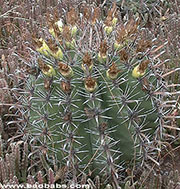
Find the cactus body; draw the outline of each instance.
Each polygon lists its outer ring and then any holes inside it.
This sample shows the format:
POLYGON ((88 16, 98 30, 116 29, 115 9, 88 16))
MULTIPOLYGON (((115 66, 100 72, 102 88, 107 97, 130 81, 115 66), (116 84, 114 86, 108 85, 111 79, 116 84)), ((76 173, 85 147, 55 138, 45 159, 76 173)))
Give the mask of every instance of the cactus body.
MULTIPOLYGON (((151 93, 158 84, 158 80, 155 76, 152 71, 147 68, 150 63, 150 58, 147 56, 141 59, 140 67, 141 74, 137 74, 137 67, 132 66, 134 62, 139 61, 138 57, 134 53, 138 45, 138 40, 141 37, 137 31, 138 23, 130 21, 130 25, 126 24, 126 29, 122 28, 120 32, 116 32, 117 28, 113 25, 113 33, 112 37, 108 34, 105 39, 107 42, 99 40, 100 46, 93 46, 99 33, 94 36, 89 36, 89 46, 81 40, 85 28, 78 28, 78 35, 69 34, 64 41, 62 46, 57 48, 62 49, 61 54, 61 62, 59 62, 59 55, 48 61, 46 57, 41 56, 44 65, 49 65, 50 70, 47 75, 39 65, 41 72, 38 77, 32 76, 29 79, 29 86, 34 86, 31 90, 32 97, 30 99, 30 125, 29 130, 33 139, 37 141, 37 146, 43 146, 47 149, 48 161, 54 156, 59 164, 67 166, 69 171, 75 174, 91 171, 94 174, 110 175, 115 183, 118 178, 118 171, 122 169, 121 164, 129 162, 135 158, 139 158, 144 159, 147 155, 146 147, 149 148, 152 135, 158 126, 156 122, 157 114, 156 100, 151 93), (121 33, 118 43, 124 31, 124 40, 129 41, 122 49, 126 52, 112 51, 116 34, 121 33), (125 53, 130 50, 132 44, 134 50, 128 59, 125 53), (76 41, 73 44, 73 49, 67 47, 67 41, 76 41), (148 80, 148 84, 144 81, 148 80)), ((92 26, 87 17, 84 22, 95 32, 96 23, 92 26)), ((86 36, 90 35, 87 31, 86 36)), ((104 30, 104 34, 108 31, 104 30)), ((101 24, 104 25, 102 20, 101 24)))

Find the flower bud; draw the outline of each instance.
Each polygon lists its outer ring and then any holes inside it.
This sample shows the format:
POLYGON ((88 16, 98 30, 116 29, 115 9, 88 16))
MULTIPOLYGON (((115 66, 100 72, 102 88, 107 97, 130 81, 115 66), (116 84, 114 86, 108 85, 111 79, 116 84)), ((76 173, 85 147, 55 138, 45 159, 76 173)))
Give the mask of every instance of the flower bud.
POLYGON ((61 81, 60 86, 63 91, 67 94, 71 93, 71 86, 70 82, 65 81, 61 81))
POLYGON ((86 52, 83 58, 83 60, 81 66, 84 72, 86 72, 88 68, 88 72, 89 71, 91 71, 93 67, 93 62, 91 58, 91 57, 88 52, 86 52))
POLYGON ((54 69, 51 65, 46 65, 49 67, 48 71, 43 71, 43 72, 46 76, 51 77, 56 75, 56 73, 54 69))
POLYGON ((58 64, 59 68, 59 72, 65 77, 67 78, 71 78, 73 75, 73 71, 71 67, 69 65, 59 62, 58 64))
POLYGON ((100 63, 102 63, 106 62, 107 56, 106 54, 102 55, 99 51, 98 55, 98 59, 100 63))
POLYGON ((40 58, 38 61, 39 67, 43 74, 49 77, 55 76, 56 74, 56 73, 53 67, 50 65, 45 64, 40 58))
POLYGON ((74 25, 71 29, 71 33, 72 37, 75 37, 77 32, 77 26, 74 25))
POLYGON ((89 77, 85 79, 85 89, 89 92, 94 92, 96 90, 97 86, 97 82, 95 81, 96 80, 90 77, 89 77))
POLYGON ((107 77, 112 80, 116 79, 118 76, 118 74, 120 71, 117 67, 115 63, 113 62, 112 64, 106 72, 107 77))
POLYGON ((49 32, 55 39, 56 36, 53 28, 50 28, 49 31, 49 32))
POLYGON ((107 40, 102 40, 104 41, 101 41, 98 55, 98 59, 100 63, 102 63, 106 62, 108 50, 108 45, 106 41, 107 40))
POLYGON ((63 54, 62 50, 58 47, 58 50, 55 52, 53 52, 51 51, 52 56, 57 59, 60 60, 64 59, 63 58, 63 54))
POLYGON ((39 53, 46 55, 44 56, 49 56, 50 50, 48 46, 45 41, 44 41, 41 37, 38 41, 42 44, 41 47, 37 47, 36 50, 36 51, 41 52, 39 53))
POLYGON ((45 78, 44 81, 44 87, 46 90, 50 90, 51 86, 51 82, 52 80, 48 78, 45 78))

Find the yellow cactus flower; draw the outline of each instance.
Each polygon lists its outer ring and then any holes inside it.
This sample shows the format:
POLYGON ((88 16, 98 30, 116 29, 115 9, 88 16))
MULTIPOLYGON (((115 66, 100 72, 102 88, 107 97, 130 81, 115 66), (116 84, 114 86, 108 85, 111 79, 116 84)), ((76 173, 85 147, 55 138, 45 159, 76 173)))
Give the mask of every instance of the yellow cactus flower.
POLYGON ((118 21, 118 18, 114 17, 112 21, 112 26, 115 27, 118 21))
POLYGON ((60 20, 55 23, 58 27, 60 32, 64 31, 63 30, 63 23, 61 18, 60 20))
POLYGON ((62 60, 63 58, 63 54, 62 50, 58 47, 58 50, 56 52, 52 52, 51 50, 51 54, 55 59, 62 60))
POLYGON ((44 70, 42 70, 43 74, 49 77, 55 76, 56 74, 55 70, 54 69, 51 65, 46 65, 50 68, 46 71, 44 70))
POLYGON ((56 36, 53 28, 50 28, 49 31, 49 32, 55 39, 56 36))
POLYGON ((102 63, 106 61, 107 57, 107 55, 102 55, 99 51, 98 55, 98 59, 100 63, 102 63))
POLYGON ((108 36, 109 35, 110 35, 113 30, 113 27, 111 26, 106 26, 105 25, 104 30, 108 36))
POLYGON ((54 24, 54 28, 52 23, 50 23, 49 33, 55 38, 57 37, 56 32, 57 32, 55 28, 57 27, 57 28, 60 32, 61 34, 63 30, 63 25, 62 20, 60 20, 54 23, 54 24))
POLYGON ((74 49, 75 47, 75 39, 74 39, 70 42, 71 41, 66 41, 65 43, 68 49, 74 49))
POLYGON ((77 26, 73 26, 71 29, 71 33, 73 37, 76 36, 77 30, 77 26))
POLYGON ((49 77, 55 76, 56 74, 55 69, 50 65, 45 64, 41 59, 38 59, 38 61, 39 67, 43 74, 49 77))
POLYGON ((142 72, 139 71, 139 65, 138 65, 133 69, 132 74, 132 75, 134 78, 138 78, 144 75, 146 71, 142 72))
POLYGON ((145 75, 147 67, 150 61, 149 60, 145 60, 142 62, 133 69, 132 74, 133 77, 136 78, 143 77, 141 76, 145 75))
POLYGON ((89 66, 87 64, 83 64, 82 62, 81 66, 84 72, 86 72, 86 66, 87 66, 88 71, 92 71, 92 68, 93 68, 93 64, 89 66), (85 66, 86 65, 86 66, 85 66))
POLYGON ((42 45, 41 47, 37 47, 36 50, 36 51, 41 52, 39 53, 46 55, 44 56, 49 56, 50 52, 50 50, 48 46, 45 41, 41 38, 39 40, 40 43, 41 41, 42 45))
POLYGON ((117 40, 114 44, 114 46, 115 50, 119 50, 123 48, 124 46, 124 44, 120 43, 117 42, 117 40))

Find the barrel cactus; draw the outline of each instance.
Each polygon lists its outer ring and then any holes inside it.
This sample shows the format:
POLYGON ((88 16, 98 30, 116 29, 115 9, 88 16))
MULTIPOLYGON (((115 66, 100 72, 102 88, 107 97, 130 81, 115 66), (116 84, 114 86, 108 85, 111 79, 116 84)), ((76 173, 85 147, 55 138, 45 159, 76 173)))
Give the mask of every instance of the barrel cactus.
POLYGON ((119 16, 116 4, 113 4, 106 17, 102 16, 100 8, 93 5, 88 5, 82 4, 80 8, 71 8, 64 17, 60 18, 57 11, 47 16, 47 23, 44 29, 44 36, 39 37, 37 33, 32 35, 33 48, 31 49, 32 63, 29 68, 29 76, 27 82, 27 95, 24 95, 24 100, 23 104, 25 108, 28 132, 33 145, 37 148, 42 155, 48 166, 55 160, 58 167, 65 167, 68 175, 70 175, 74 182, 78 182, 78 176, 86 174, 92 177, 99 175, 107 181, 117 187, 122 175, 122 171, 130 164, 142 163, 146 160, 152 160, 158 164, 157 159, 153 159, 153 154, 159 150, 158 141, 161 140, 163 129, 162 130, 161 108, 159 105, 161 98, 159 91, 163 91, 163 81, 160 76, 161 71, 157 65, 159 62, 158 56, 154 57, 154 52, 160 49, 154 43, 154 38, 145 28, 141 28, 141 21, 137 18, 131 18, 123 22, 119 16))

